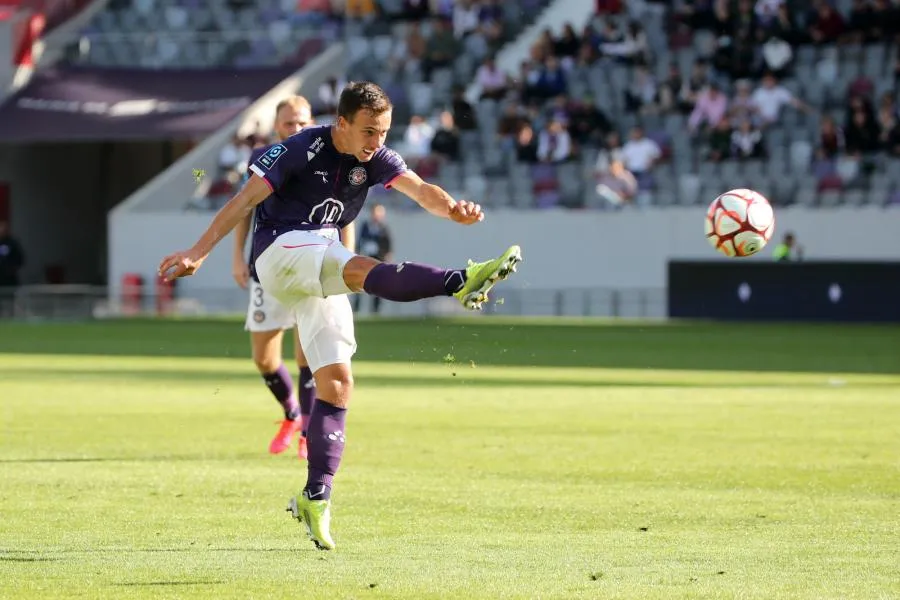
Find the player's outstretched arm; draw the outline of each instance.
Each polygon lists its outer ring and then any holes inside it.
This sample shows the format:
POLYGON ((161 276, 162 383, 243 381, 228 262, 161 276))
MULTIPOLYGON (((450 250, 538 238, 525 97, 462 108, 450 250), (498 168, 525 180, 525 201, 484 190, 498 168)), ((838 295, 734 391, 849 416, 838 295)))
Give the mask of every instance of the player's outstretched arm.
POLYGON ((414 171, 406 171, 395 179, 392 183, 392 187, 411 198, 430 213, 440 217, 447 218, 461 224, 474 224, 484 219, 484 215, 479 204, 466 201, 456 201, 441 187, 425 182, 414 171))
POLYGON ((271 194, 270 184, 254 174, 236 195, 224 205, 216 215, 208 228, 190 250, 176 252, 164 258, 159 265, 158 272, 169 281, 179 277, 193 275, 218 242, 231 232, 240 221, 248 216, 254 207, 271 194))

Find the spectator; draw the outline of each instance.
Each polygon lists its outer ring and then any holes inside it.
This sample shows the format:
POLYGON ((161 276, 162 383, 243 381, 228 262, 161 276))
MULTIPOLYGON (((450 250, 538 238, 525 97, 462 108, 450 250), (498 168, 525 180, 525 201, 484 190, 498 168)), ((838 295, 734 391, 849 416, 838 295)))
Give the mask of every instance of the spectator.
POLYGON ((545 60, 544 68, 541 72, 536 85, 538 95, 542 98, 550 98, 566 93, 567 89, 567 83, 565 74, 560 65, 558 59, 554 56, 550 56, 545 60))
POLYGON ((633 69, 633 78, 628 88, 625 92, 625 105, 626 111, 646 114, 655 112, 657 108, 657 89, 655 81, 645 66, 638 66, 633 69))
POLYGON ((476 80, 481 88, 481 99, 499 100, 506 94, 508 82, 505 73, 498 68, 493 57, 488 57, 478 69, 476 73, 476 80))
POLYGON ((834 43, 838 42, 845 30, 845 23, 841 16, 828 2, 822 1, 819 5, 814 18, 809 25, 811 39, 818 45, 834 43))
POLYGON ((405 20, 416 22, 426 19, 430 16, 430 5, 428 0, 403 0, 403 7, 401 13, 401 18, 405 20))
POLYGON ((632 128, 629 141, 622 147, 622 160, 625 168, 635 176, 643 189, 651 180, 650 174, 657 161, 661 158, 662 154, 660 147, 652 140, 646 137, 642 128, 639 126, 632 128))
POLYGON ((707 126, 711 127, 719 123, 726 115, 729 102, 717 83, 712 82, 698 96, 696 103, 688 121, 688 127, 692 135, 703 130, 707 126))
POLYGON ((425 63, 427 55, 427 41, 421 32, 421 28, 417 22, 410 22, 405 39, 396 42, 392 53, 389 59, 390 70, 394 73, 409 76, 414 76, 418 73, 425 77, 425 63))
POLYGON ((581 51, 582 44, 571 23, 566 23, 563 28, 562 35, 554 40, 554 54, 563 59, 568 58, 574 61, 581 51))
POLYGON ((376 0, 346 0, 344 12, 345 16, 350 19, 368 22, 373 20, 376 15, 376 0))
POLYGON ((870 117, 868 112, 862 108, 856 108, 852 114, 851 120, 846 129, 846 147, 848 152, 857 155, 873 153, 879 149, 880 145, 879 140, 880 135, 878 124, 870 117))
POLYGON ((843 131, 839 128, 831 117, 826 115, 821 120, 819 136, 819 145, 817 151, 817 157, 820 159, 835 159, 844 151, 845 145, 845 141, 843 131))
POLYGON ((411 163, 429 156, 431 149, 431 143, 435 133, 434 129, 421 115, 413 115, 407 128, 404 134, 404 139, 405 155, 409 158, 411 163))
POLYGON ((777 123, 780 117, 782 106, 789 105, 803 111, 810 110, 807 105, 792 95, 790 91, 778 84, 775 77, 771 73, 767 73, 763 76, 761 86, 756 89, 751 98, 753 104, 761 120, 761 125, 768 126, 777 123))
POLYGON ((12 236, 8 222, 0 219, 0 288, 16 288, 20 283, 19 272, 25 263, 25 256, 21 245, 16 238, 12 236))
POLYGON ((793 232, 787 232, 784 236, 783 241, 774 248, 773 255, 773 259, 777 262, 792 262, 802 260, 803 251, 802 248, 796 245, 796 239, 793 232))
MULTIPOLYGON (((392 237, 386 221, 386 208, 381 204, 374 204, 371 208, 370 217, 361 226, 358 238, 358 247, 360 255, 370 257, 383 262, 392 261, 392 237)), ((379 313, 381 305, 381 299, 372 295, 372 312, 375 314, 379 313)), ((362 294, 354 294, 355 310, 359 311, 362 294)))
POLYGON ((600 50, 603 55, 610 56, 618 59, 627 64, 638 65, 646 65, 649 57, 649 49, 646 35, 639 23, 635 22, 631 22, 625 35, 620 41, 606 42, 600 44, 600 50))
POLYGON ((459 160, 460 144, 460 137, 451 112, 446 110, 440 113, 440 127, 435 133, 431 141, 431 150, 432 154, 449 161, 455 162, 459 160))
POLYGON ((728 115, 731 120, 736 121, 744 119, 750 119, 755 125, 758 121, 757 110, 751 96, 751 83, 747 80, 740 80, 735 83, 736 90, 736 94, 729 104, 728 115))
POLYGON ((888 0, 873 0, 873 9, 872 26, 868 33, 867 39, 873 42, 882 41, 900 47, 900 8, 895 1, 893 7, 888 0))
POLYGON ((456 87, 454 90, 451 104, 454 121, 461 131, 471 131, 477 129, 478 125, 474 110, 470 103, 465 98, 463 88, 456 87))
POLYGON ((521 113, 519 107, 516 103, 510 102, 503 108, 503 113, 498 122, 497 134, 500 139, 502 146, 509 147, 513 147, 515 138, 521 128, 527 121, 521 113))
POLYGON ((723 117, 718 122, 709 137, 709 148, 706 159, 712 162, 720 162, 732 157, 732 133, 731 122, 727 117, 723 117))
POLYGON ((599 177, 595 191, 599 197, 615 207, 619 207, 634 200, 638 190, 637 181, 633 174, 628 171, 620 160, 616 160, 611 163, 608 171, 599 177))
POLYGON ((586 96, 582 101, 573 103, 570 107, 569 122, 569 131, 575 142, 580 146, 600 147, 608 132, 612 129, 612 125, 606 115, 596 107, 592 97, 586 96))
POLYGON ((538 162, 538 158, 537 151, 538 145, 535 139, 533 129, 531 125, 526 123, 518 132, 516 142, 516 155, 518 161, 531 164, 538 162))
POLYGON ((347 82, 336 77, 330 77, 318 87, 318 95, 320 104, 316 111, 318 114, 333 115, 337 115, 337 108, 339 97, 347 82))
POLYGON ((621 139, 617 131, 612 131, 606 136, 605 145, 598 154, 594 170, 595 177, 601 178, 610 171, 614 162, 622 162, 623 158, 621 139))
POLYGON ((793 58, 793 52, 789 43, 785 40, 772 34, 766 40, 761 49, 764 70, 772 73, 777 77, 782 78, 787 75, 793 58))
POLYGON ((501 24, 503 21, 503 8, 498 0, 481 0, 481 4, 479 10, 479 22, 482 27, 487 27, 501 24))
POLYGON ((868 0, 852 0, 847 26, 844 37, 845 42, 859 44, 865 41, 874 41, 871 37, 873 31, 876 31, 877 24, 874 21, 874 12, 868 0))
POLYGON ((701 60, 694 63, 691 69, 691 74, 685 83, 679 95, 679 104, 682 114, 690 114, 697 100, 699 94, 710 82, 709 67, 706 62, 701 60))
POLYGON ((479 8, 477 4, 474 0, 457 0, 453 10, 453 33, 456 38, 460 40, 476 30, 479 25, 479 8))
POLYGON ((246 172, 252 149, 241 139, 239 135, 235 134, 230 142, 223 146, 219 153, 218 162, 218 166, 223 173, 233 170, 241 174, 246 172))
POLYGON ((800 45, 801 37, 800 31, 786 3, 781 3, 777 8, 776 19, 766 27, 766 31, 769 35, 774 36, 794 46, 800 45))
POLYGON ((447 21, 443 19, 437 19, 434 23, 434 28, 431 36, 427 41, 424 65, 424 74, 426 81, 430 81, 432 72, 437 69, 451 67, 455 58, 460 53, 460 44, 453 34, 447 21))
POLYGON ((754 127, 750 120, 745 119, 740 122, 737 130, 733 131, 731 135, 731 155, 735 158, 743 160, 765 158, 765 152, 762 134, 760 130, 754 127))
POLYGON ((550 121, 549 126, 539 134, 537 153, 537 157, 540 162, 547 162, 558 163, 567 161, 571 157, 572 151, 572 147, 571 138, 568 132, 560 120, 555 119, 550 121))
POLYGON ((670 62, 668 68, 668 74, 663 82, 659 86, 657 95, 660 108, 662 112, 679 112, 690 113, 692 109, 690 107, 685 110, 685 103, 682 95, 685 89, 685 82, 681 72, 680 68, 676 62, 670 62))

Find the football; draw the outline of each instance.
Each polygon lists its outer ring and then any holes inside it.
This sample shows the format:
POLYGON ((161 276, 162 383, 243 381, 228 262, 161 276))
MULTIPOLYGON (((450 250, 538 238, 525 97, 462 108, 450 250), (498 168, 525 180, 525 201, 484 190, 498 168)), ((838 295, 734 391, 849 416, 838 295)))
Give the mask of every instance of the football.
POLYGON ((775 224, 774 213, 770 203, 764 196, 750 189, 734 189, 715 198, 709 206, 705 219, 705 233, 708 241, 716 250, 729 257, 746 257, 757 253, 765 247, 773 235, 775 224))

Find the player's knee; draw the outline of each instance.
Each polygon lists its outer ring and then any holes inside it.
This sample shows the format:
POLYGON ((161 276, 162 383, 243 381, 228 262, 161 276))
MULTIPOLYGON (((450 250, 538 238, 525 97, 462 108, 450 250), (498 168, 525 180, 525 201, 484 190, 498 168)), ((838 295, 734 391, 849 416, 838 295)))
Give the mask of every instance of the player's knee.
POLYGON ((355 292, 362 291, 365 280, 371 270, 381 262, 376 259, 363 256, 355 256, 344 265, 343 276, 344 281, 349 288, 355 292))
POLYGON ((354 381, 349 364, 333 364, 318 369, 314 374, 316 382, 317 397, 333 405, 346 408, 349 404, 354 386, 354 381))
POLYGON ((281 364, 282 360, 280 352, 281 344, 279 335, 270 335, 266 332, 262 334, 253 335, 252 344, 252 354, 253 360, 259 372, 264 374, 271 373, 277 370, 281 364))
POLYGON ((274 373, 279 367, 282 361, 277 357, 271 357, 263 355, 264 356, 254 356, 254 362, 260 373, 265 374, 274 373))

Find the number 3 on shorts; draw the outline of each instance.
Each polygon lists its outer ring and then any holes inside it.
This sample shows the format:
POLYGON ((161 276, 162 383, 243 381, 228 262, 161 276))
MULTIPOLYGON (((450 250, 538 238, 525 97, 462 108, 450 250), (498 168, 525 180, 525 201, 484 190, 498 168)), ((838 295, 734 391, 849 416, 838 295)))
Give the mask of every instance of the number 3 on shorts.
POLYGON ((254 286, 254 292, 253 305, 258 308, 264 304, 263 294, 264 292, 262 287, 257 285, 258 286, 254 286))

